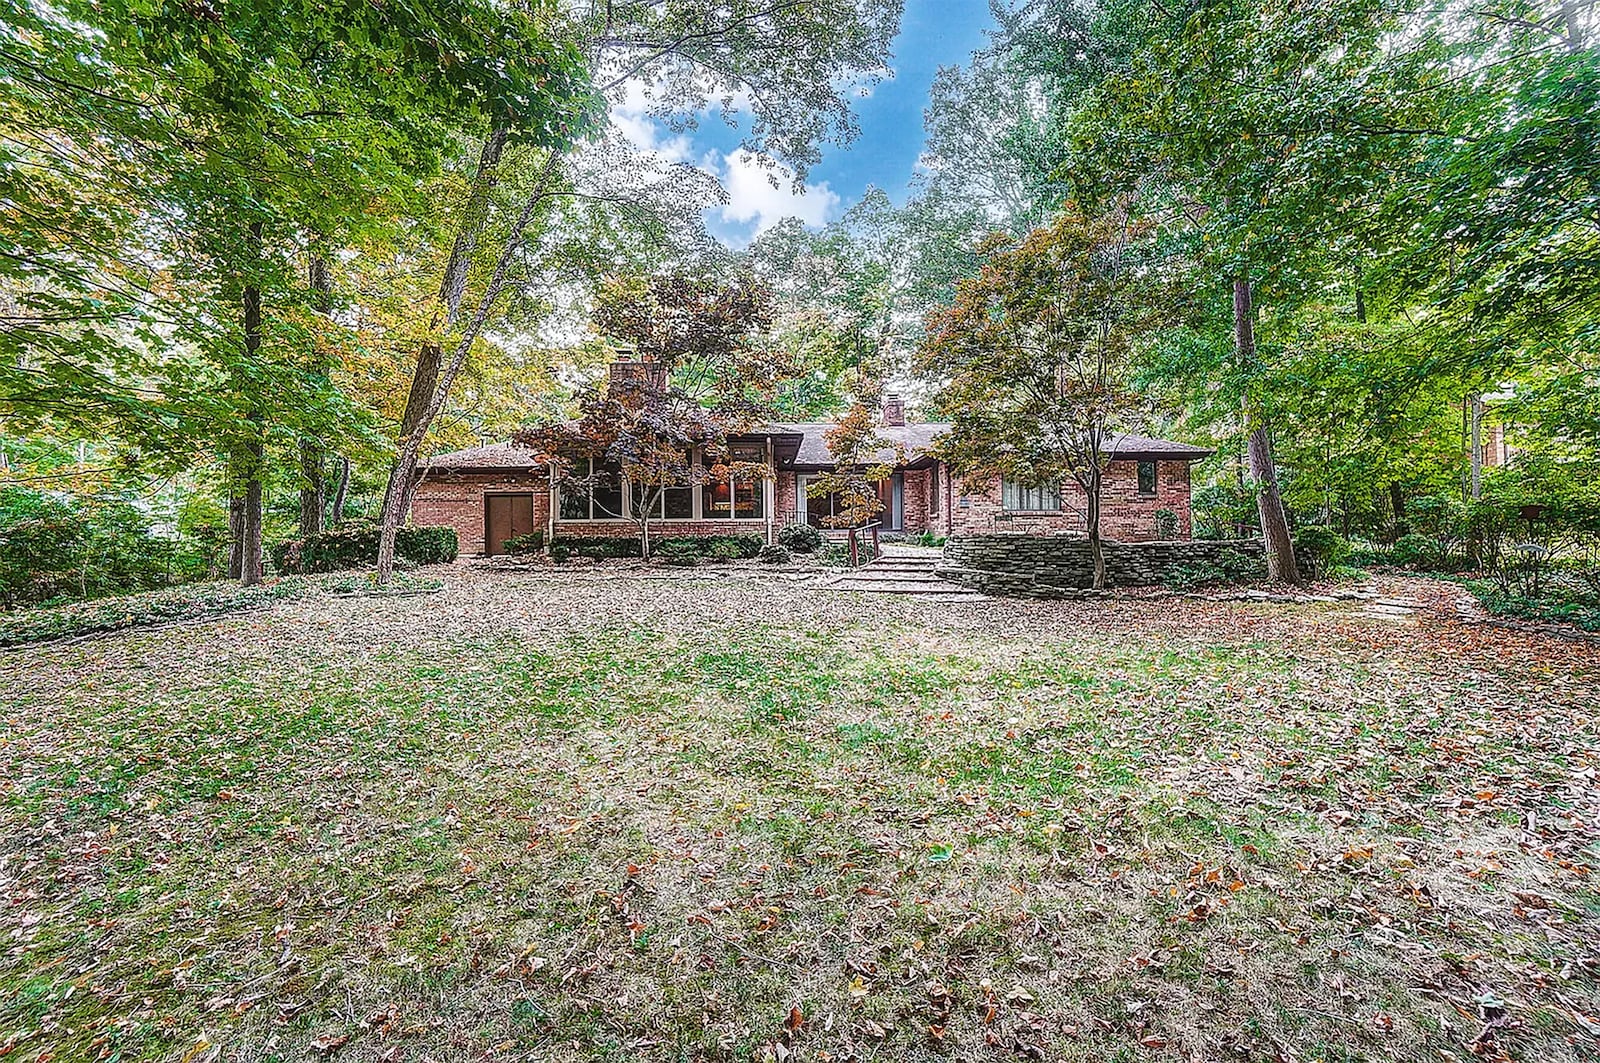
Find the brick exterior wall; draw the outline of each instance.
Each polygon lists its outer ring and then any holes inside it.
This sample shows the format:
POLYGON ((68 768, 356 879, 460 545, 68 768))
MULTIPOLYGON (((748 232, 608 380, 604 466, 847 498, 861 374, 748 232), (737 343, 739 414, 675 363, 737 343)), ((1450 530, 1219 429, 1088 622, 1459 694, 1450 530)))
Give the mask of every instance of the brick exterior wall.
POLYGON ((903 475, 903 527, 906 534, 917 534, 934 530, 929 513, 929 500, 932 489, 933 469, 906 470, 903 475))
MULTIPOLYGON (((457 532, 462 556, 485 553, 486 495, 532 493, 535 529, 546 530, 549 522, 549 486, 546 472, 432 472, 415 489, 410 520, 416 525, 453 527, 457 532)), ((659 537, 750 534, 767 535, 768 520, 658 520, 651 523, 652 539, 659 537)), ((630 537, 637 534, 637 526, 632 521, 556 521, 556 537, 630 537)), ((773 533, 796 517, 796 476, 791 472, 779 472, 776 478, 773 533)))
MULTIPOLYGON (((1063 511, 1048 513, 1005 513, 998 481, 980 493, 965 493, 960 478, 941 462, 936 468, 904 471, 903 515, 906 534, 930 531, 947 535, 991 533, 1040 534, 1083 534, 1082 493, 1075 484, 1067 486, 1063 511), (932 513, 934 493, 938 492, 937 517, 932 513)), ((492 472, 431 472, 415 490, 411 518, 413 524, 449 526, 457 531, 462 555, 483 554, 487 494, 532 493, 536 529, 548 528, 549 498, 547 475, 541 472, 507 470, 492 472)), ((1155 496, 1138 494, 1136 463, 1117 461, 1108 468, 1102 495, 1102 533, 1105 539, 1127 542, 1155 540, 1157 510, 1168 508, 1179 516, 1179 539, 1191 537, 1189 462, 1159 461, 1155 496)), ((768 533, 769 521, 727 520, 671 521, 653 521, 652 530, 664 536, 685 536, 768 533)), ((771 528, 774 532, 798 517, 797 478, 793 472, 777 472, 771 528)), ((624 521, 557 521, 557 536, 627 536, 635 533, 634 524, 624 521)))
MULTIPOLYGON (((1189 539, 1192 533, 1190 502, 1190 464, 1186 461, 1158 461, 1155 495, 1139 494, 1136 461, 1114 461, 1109 464, 1101 488, 1101 535, 1106 539, 1128 542, 1156 541, 1156 513, 1162 509, 1170 509, 1178 516, 1178 539, 1189 539)), ((998 480, 979 493, 966 492, 958 474, 952 481, 953 511, 940 522, 947 534, 1013 533, 1038 535, 1085 533, 1085 494, 1075 483, 1066 484, 1060 512, 1005 512, 998 480)))
POLYGON ((411 523, 422 526, 451 526, 457 531, 461 555, 483 554, 485 547, 486 515, 485 495, 532 493, 535 528, 544 529, 548 518, 548 479, 544 472, 507 471, 491 473, 431 473, 416 486, 412 502, 411 523))

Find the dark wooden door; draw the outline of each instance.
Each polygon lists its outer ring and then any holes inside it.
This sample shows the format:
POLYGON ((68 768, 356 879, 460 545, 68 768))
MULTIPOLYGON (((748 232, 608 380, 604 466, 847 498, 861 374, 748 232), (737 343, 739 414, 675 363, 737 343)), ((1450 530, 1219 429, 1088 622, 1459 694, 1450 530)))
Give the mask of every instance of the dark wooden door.
POLYGON ((490 555, 503 554, 505 540, 534 532, 533 497, 530 493, 510 495, 491 495, 486 497, 486 527, 485 552, 490 555))

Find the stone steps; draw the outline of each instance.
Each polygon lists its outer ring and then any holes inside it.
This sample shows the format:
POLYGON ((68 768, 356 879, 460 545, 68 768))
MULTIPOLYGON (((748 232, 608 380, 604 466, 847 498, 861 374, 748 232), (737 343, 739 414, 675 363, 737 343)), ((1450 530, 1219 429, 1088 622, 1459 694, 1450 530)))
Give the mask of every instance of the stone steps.
POLYGON ((940 578, 934 571, 941 557, 940 551, 932 550, 915 552, 898 550, 864 566, 844 573, 830 581, 827 586, 833 589, 873 593, 927 596, 950 601, 983 598, 981 592, 940 578))

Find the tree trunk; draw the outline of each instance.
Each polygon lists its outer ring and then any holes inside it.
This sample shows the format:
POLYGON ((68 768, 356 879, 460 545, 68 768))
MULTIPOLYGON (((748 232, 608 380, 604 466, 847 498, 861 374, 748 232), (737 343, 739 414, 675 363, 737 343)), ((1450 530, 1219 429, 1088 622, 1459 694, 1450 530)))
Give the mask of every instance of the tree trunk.
POLYGON ((1089 480, 1086 486, 1087 504, 1086 524, 1093 566, 1093 588, 1097 590, 1104 589, 1107 581, 1106 565, 1100 531, 1101 519, 1101 485, 1102 477, 1099 469, 1090 471, 1089 480))
POLYGON ((1406 534, 1408 530, 1406 519, 1406 505, 1403 485, 1397 481, 1391 481, 1388 486, 1388 495, 1393 516, 1396 538, 1406 534))
MULTIPOLYGON (((264 415, 258 395, 252 394, 249 400, 248 422, 251 436, 243 449, 246 460, 243 506, 240 584, 246 586, 258 584, 262 578, 263 512, 261 479, 264 455, 264 415)), ((261 292, 257 278, 252 275, 243 287, 244 348, 247 360, 254 361, 259 354, 262 341, 261 292)), ((259 266, 264 224, 256 221, 250 227, 251 269, 259 266)))
MULTIPOLYGON (((305 436, 300 443, 301 486, 299 494, 300 504, 299 528, 301 536, 317 534, 323 530, 326 504, 326 487, 325 476, 326 452, 321 440, 305 436)), ((328 259, 320 253, 312 253, 309 268, 309 285, 315 294, 314 307, 325 317, 332 312, 332 274, 328 259)), ((329 368, 324 356, 314 350, 312 373, 326 386, 329 368)))
POLYGON ((1481 498, 1482 471, 1483 463, 1482 436, 1482 421, 1485 407, 1481 395, 1475 394, 1469 397, 1469 414, 1470 420, 1469 443, 1470 450, 1469 467, 1469 497, 1475 501, 1481 498))
POLYGON ((340 456, 340 472, 330 513, 332 526, 339 526, 343 521, 350 477, 350 462, 348 457, 340 456))
MULTIPOLYGON (((498 170, 509 132, 504 128, 494 128, 486 137, 461 221, 437 294, 434 313, 430 326, 433 336, 447 332, 456 320, 479 237, 487 221, 491 196, 498 180, 498 170)), ((437 391, 443 352, 438 340, 431 339, 421 343, 402 418, 399 437, 402 445, 420 431, 426 433, 425 420, 431 422, 432 416, 428 412, 437 391)), ((402 514, 408 511, 414 486, 409 475, 399 486, 402 496, 397 507, 402 514)), ((392 477, 386 488, 383 512, 391 510, 389 493, 396 488, 392 477)))
POLYGON ((240 574, 240 585, 249 586, 261 583, 263 575, 263 490, 260 471, 264 455, 264 447, 258 438, 248 448, 254 472, 245 484, 243 539, 243 567, 240 574))
POLYGON ((414 430, 403 437, 386 486, 379 551, 377 576, 379 585, 386 585, 392 573, 396 532, 404 518, 414 480, 421 444, 431 424, 448 400, 451 388, 473 344, 482 331, 493 307, 502 293, 514 259, 529 224, 546 197, 559 169, 561 156, 552 151, 539 178, 505 237, 505 242, 497 259, 495 271, 470 320, 457 339, 447 362, 443 363, 432 398, 417 420, 414 430))
MULTIPOLYGON (((1269 578, 1292 584, 1300 583, 1293 544, 1279 490, 1271 442, 1270 427, 1259 414, 1252 411, 1249 395, 1244 400, 1249 470, 1256 489, 1259 519, 1265 544, 1269 578)), ((1252 367, 1258 362, 1254 334, 1254 313, 1251 283, 1247 276, 1234 280, 1234 315, 1236 356, 1241 367, 1252 367)))
POLYGON ((240 579, 243 571, 244 545, 244 520, 245 498, 238 492, 235 478, 242 463, 237 452, 230 456, 230 466, 228 478, 229 488, 229 558, 227 575, 229 579, 240 579))

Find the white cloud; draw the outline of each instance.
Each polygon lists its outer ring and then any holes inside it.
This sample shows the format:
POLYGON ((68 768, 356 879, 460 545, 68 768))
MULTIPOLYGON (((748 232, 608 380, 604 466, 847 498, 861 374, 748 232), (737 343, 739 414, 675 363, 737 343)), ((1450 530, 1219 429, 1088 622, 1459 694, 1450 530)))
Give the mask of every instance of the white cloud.
POLYGON ((693 154, 693 146, 688 136, 683 134, 665 136, 662 128, 649 114, 651 103, 645 86, 637 81, 626 86, 627 95, 622 101, 613 105, 610 110, 611 122, 638 151, 656 153, 672 163, 689 162, 693 154))
MULTIPOLYGON (((809 226, 820 227, 836 215, 842 199, 825 182, 796 186, 793 172, 784 167, 765 166, 751 153, 741 149, 729 153, 697 149, 690 133, 671 134, 651 112, 654 106, 650 87, 640 82, 630 82, 610 109, 611 123, 636 151, 657 155, 666 162, 693 165, 715 176, 727 190, 728 202, 720 208, 720 221, 744 232, 724 235, 736 244, 752 238, 787 217, 796 217, 809 226)), ((736 93, 728 102, 734 112, 748 109, 748 98, 736 93)))
POLYGON ((792 172, 782 167, 766 168, 748 151, 738 151, 723 156, 719 174, 729 194, 729 201, 720 209, 723 222, 742 224, 754 223, 754 236, 787 217, 796 217, 809 226, 819 227, 827 223, 840 206, 841 198, 824 182, 796 187, 792 172))

